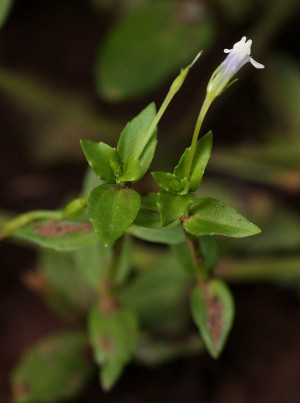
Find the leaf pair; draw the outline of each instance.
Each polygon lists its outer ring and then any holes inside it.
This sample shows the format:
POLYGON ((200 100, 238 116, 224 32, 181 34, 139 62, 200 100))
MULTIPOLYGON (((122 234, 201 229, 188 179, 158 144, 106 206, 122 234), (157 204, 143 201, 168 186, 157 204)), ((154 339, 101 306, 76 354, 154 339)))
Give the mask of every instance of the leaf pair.
POLYGON ((103 142, 97 143, 87 140, 81 140, 81 145, 88 162, 91 167, 100 179, 111 184, 126 182, 134 182, 139 180, 143 177, 150 165, 154 154, 157 142, 157 128, 150 129, 156 114, 155 104, 152 103, 147 107, 136 117, 130 122, 126 126, 122 132, 118 143, 117 148, 113 148, 103 142))
POLYGON ((207 164, 210 157, 212 147, 213 133, 210 131, 197 142, 190 173, 187 179, 189 159, 191 150, 191 147, 187 148, 183 154, 178 164, 175 168, 173 174, 162 172, 153 172, 152 175, 157 183, 165 190, 180 195, 186 195, 189 191, 193 192, 196 191, 200 184, 207 164))

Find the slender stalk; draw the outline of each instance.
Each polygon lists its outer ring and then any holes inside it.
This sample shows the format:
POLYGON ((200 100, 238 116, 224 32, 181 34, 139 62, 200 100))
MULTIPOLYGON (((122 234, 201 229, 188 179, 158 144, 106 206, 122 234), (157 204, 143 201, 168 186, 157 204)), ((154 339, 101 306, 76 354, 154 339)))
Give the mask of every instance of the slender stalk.
POLYGON ((198 117, 195 127, 192 139, 190 150, 188 163, 187 165, 186 178, 189 179, 191 171, 197 143, 198 138, 201 127, 207 112, 213 100, 214 99, 207 95, 204 101, 199 114, 198 117))

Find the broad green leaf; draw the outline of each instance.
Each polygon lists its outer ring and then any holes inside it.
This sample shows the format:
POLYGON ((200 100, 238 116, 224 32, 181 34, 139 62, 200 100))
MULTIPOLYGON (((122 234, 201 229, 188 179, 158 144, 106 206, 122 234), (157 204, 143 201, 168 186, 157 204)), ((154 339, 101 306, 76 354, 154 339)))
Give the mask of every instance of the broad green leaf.
POLYGON ((58 251, 66 251, 75 250, 100 241, 98 237, 89 221, 81 219, 67 219, 63 220, 43 219, 27 224, 13 234, 18 238, 35 243, 43 247, 54 249, 58 251))
POLYGON ((209 352, 213 358, 218 358, 223 349, 232 325, 234 316, 234 302, 230 291, 223 281, 215 279, 206 284, 198 285, 193 289, 191 296, 191 310, 194 321, 197 326, 205 344, 209 352))
MULTIPOLYGON (((211 131, 197 141, 196 149, 191 170, 190 179, 190 190, 193 191, 197 190, 202 180, 205 169, 210 157, 212 146, 213 135, 211 131)), ((181 158, 179 163, 174 170, 174 174, 179 178, 185 178, 188 162, 190 151, 190 147, 185 150, 185 151, 181 158)))
POLYGON ((188 319, 188 305, 185 297, 191 283, 191 277, 184 272, 172 255, 168 254, 153 266, 139 274, 127 285, 123 289, 121 295, 122 302, 136 312, 142 325, 148 329, 152 329, 164 331, 171 331, 173 335, 178 332, 182 332, 188 319))
POLYGON ((152 192, 142 197, 141 207, 137 216, 134 222, 134 225, 142 227, 146 227, 153 228, 161 227, 161 221, 157 206, 157 199, 158 195, 152 192))
POLYGON ((153 159, 155 151, 157 144, 157 130, 156 128, 153 136, 152 136, 141 155, 140 159, 139 159, 141 167, 141 174, 140 178, 142 178, 145 174, 149 168, 153 159))
POLYGON ((179 218, 188 215, 188 209, 190 205, 193 201, 195 197, 195 195, 191 193, 183 196, 177 195, 163 190, 158 193, 158 199, 157 203, 158 209, 160 213, 163 227, 169 225, 177 221, 179 222, 179 218))
POLYGON ((108 390, 112 388, 122 374, 124 368, 131 359, 138 339, 138 332, 137 319, 133 312, 127 309, 120 309, 113 312, 107 313, 100 311, 99 307, 95 306, 90 313, 88 321, 89 338, 92 346, 95 360, 100 366, 100 376, 101 384, 104 390, 108 390))
POLYGON ((186 241, 183 241, 185 242, 179 244, 171 245, 171 250, 179 263, 189 274, 195 275, 195 271, 196 269, 195 264, 192 257, 190 249, 186 241))
POLYGON ((190 216, 183 224, 185 230, 190 234, 199 236, 206 235, 223 235, 231 237, 244 237, 254 235, 260 233, 260 229, 237 212, 237 211, 218 200, 211 198, 203 198, 193 204, 190 210, 190 216))
POLYGON ((7 19, 10 11, 12 7, 14 0, 1 0, 0 3, 0 28, 3 26, 7 19))
POLYGON ((115 148, 113 148, 102 142, 98 143, 88 140, 81 140, 81 145, 87 160, 89 164, 98 177, 104 181, 110 183, 116 183, 116 176, 113 163, 119 166, 119 170, 121 167, 117 151, 115 148))
POLYGON ((143 172, 145 169, 145 163, 149 163, 149 156, 146 156, 143 161, 141 158, 144 151, 145 153, 145 148, 151 139, 156 139, 157 128, 152 133, 148 133, 148 129, 149 129, 156 115, 156 108, 154 103, 151 103, 131 121, 126 125, 120 136, 117 148, 118 153, 123 163, 133 154, 140 161, 143 172))
POLYGON ((130 234, 138 238, 151 242, 169 244, 177 244, 183 242, 185 239, 184 232, 181 225, 177 225, 176 227, 152 228, 142 227, 134 225, 131 225, 127 231, 130 234))
POLYGON ((128 188, 119 188, 116 186, 105 184, 94 189, 90 195, 88 203, 88 211, 89 217, 96 232, 102 241, 107 245, 112 243, 121 236, 122 236, 137 216, 141 203, 141 197, 135 190, 128 188))
POLYGON ((96 68, 97 91, 100 96, 113 102, 136 98, 156 88, 181 67, 190 62, 200 49, 209 49, 215 36, 215 25, 203 4, 196 4, 192 16, 182 3, 171 0, 149 2, 118 22, 109 33, 104 43, 99 50, 96 68))
POLYGON ((202 236, 200 237, 199 238, 199 244, 204 262, 203 262, 205 265, 207 269, 211 270, 215 267, 218 262, 219 256, 219 240, 214 236, 202 236))
POLYGON ((142 173, 141 166, 138 159, 132 154, 131 156, 127 158, 125 162, 123 167, 123 171, 122 175, 118 178, 117 182, 120 183, 120 182, 135 181, 139 179, 141 177, 142 173))
POLYGON ((87 338, 80 332, 70 331, 53 334, 43 339, 27 350, 19 363, 12 373, 11 380, 14 399, 14 403, 51 402, 64 401, 77 395, 85 385, 89 379, 92 372, 92 368, 85 356, 85 351, 88 347, 87 338))

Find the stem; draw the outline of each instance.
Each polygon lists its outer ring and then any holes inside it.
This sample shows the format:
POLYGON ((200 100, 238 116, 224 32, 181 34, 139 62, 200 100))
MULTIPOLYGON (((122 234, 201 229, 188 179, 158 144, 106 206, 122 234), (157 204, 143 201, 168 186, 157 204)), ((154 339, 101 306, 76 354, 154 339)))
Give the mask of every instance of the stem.
POLYGON ((202 283, 206 281, 208 277, 208 273, 206 268, 205 265, 200 262, 199 261, 198 255, 199 249, 199 245, 196 238, 187 233, 185 233, 186 237, 186 241, 191 253, 192 260, 194 264, 195 274, 198 281, 202 283))
POLYGON ((195 127, 192 139, 192 141, 189 154, 188 164, 187 165, 186 178, 189 179, 192 167, 194 155, 195 155, 196 147, 199 134, 203 121, 210 106, 213 100, 213 98, 212 98, 207 95, 204 101, 199 114, 198 117, 195 127))

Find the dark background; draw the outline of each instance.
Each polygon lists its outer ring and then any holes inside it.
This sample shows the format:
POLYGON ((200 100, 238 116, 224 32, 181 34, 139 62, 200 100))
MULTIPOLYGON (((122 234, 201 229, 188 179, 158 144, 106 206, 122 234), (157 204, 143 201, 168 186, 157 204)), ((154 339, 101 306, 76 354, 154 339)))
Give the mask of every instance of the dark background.
MULTIPOLYGON (((116 128, 108 125, 108 132, 98 131, 94 117, 98 111, 121 127, 153 99, 159 106, 167 90, 172 75, 155 90, 136 99, 113 104, 105 99, 99 99, 95 90, 94 66, 97 52, 106 35, 119 16, 118 7, 98 8, 87 1, 33 1, 17 0, 0 35, 0 205, 2 210, 16 213, 33 209, 53 209, 58 207, 69 197, 79 193, 86 165, 79 146, 78 138, 110 139, 110 144, 114 145, 116 128), (44 91, 36 92, 10 80, 9 74, 29 80, 44 91), (65 100, 80 102, 86 112, 79 116, 76 110, 64 109, 65 100), (29 93, 29 98, 23 97, 22 93, 29 93)), ((96 377, 91 386, 84 391, 78 402, 219 402, 251 402, 276 403, 300 401, 300 315, 298 295, 294 288, 273 282, 254 282, 250 284, 233 285, 237 310, 235 323, 224 353, 218 361, 214 361, 206 354, 164 365, 152 370, 131 365, 110 395, 101 392, 96 377)), ((299 126, 295 125, 286 109, 284 95, 290 100, 288 91, 280 98, 277 82, 273 85, 271 68, 275 55, 280 55, 284 73, 287 59, 299 64, 298 20, 296 3, 285 0, 267 2, 264 6, 253 0, 242 19, 226 14, 221 1, 203 2, 217 22, 218 32, 214 45, 193 70, 183 89, 171 105, 162 122, 158 156, 152 168, 162 170, 174 165, 183 148, 188 145, 194 122, 204 94, 206 83, 211 73, 222 60, 222 50, 240 39, 242 35, 257 32, 252 52, 255 59, 266 65, 265 71, 256 71, 249 65, 241 72, 239 81, 213 106, 204 127, 214 129, 216 150, 251 150, 254 161, 264 159, 263 150, 276 130, 276 140, 284 146, 292 137, 296 142, 299 126), (277 11, 277 17, 269 20, 259 31, 258 22, 277 11), (185 110, 184 117, 180 119, 181 110, 185 110), (282 103, 273 105, 274 98, 282 103)), ((3 241, 0 245, 1 256, 0 327, 0 402, 8 402, 10 398, 8 375, 26 348, 42 336, 68 325, 54 315, 37 295, 24 284, 24 276, 36 263, 34 250, 3 241)), ((289 161, 282 162, 283 156, 278 163, 270 181, 254 177, 250 174, 240 175, 221 163, 214 163, 208 170, 208 176, 212 181, 220 180, 239 193, 247 204, 248 195, 268 195, 268 200, 275 200, 299 218, 300 170, 289 161), (285 180, 279 175, 278 166, 286 175, 285 180)), ((294 247, 283 252, 285 257, 299 255, 299 239, 295 238, 294 247)), ((153 190, 154 186, 148 175, 140 186, 142 192, 153 190)), ((290 229, 286 228, 280 235, 284 239, 290 229)), ((280 253, 276 250, 268 253, 273 257, 280 253)))

